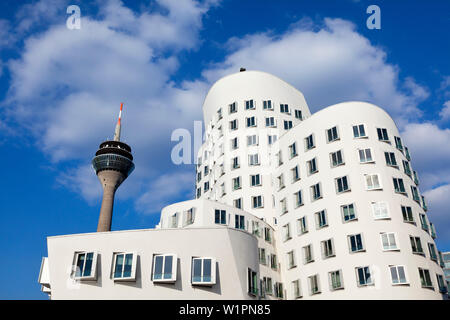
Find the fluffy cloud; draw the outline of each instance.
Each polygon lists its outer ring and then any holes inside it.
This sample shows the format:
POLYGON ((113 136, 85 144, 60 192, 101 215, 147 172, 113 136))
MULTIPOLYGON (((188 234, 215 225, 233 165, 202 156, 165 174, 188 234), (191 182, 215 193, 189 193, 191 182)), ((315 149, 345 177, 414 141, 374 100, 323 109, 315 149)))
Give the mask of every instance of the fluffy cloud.
POLYGON ((173 172, 175 173, 166 174, 161 176, 153 182, 147 192, 141 195, 137 201, 137 207, 139 211, 153 213, 164 206, 174 202, 174 199, 184 200, 194 198, 194 187, 195 176, 194 172, 173 172))
POLYGON ((436 124, 428 123, 412 123, 407 125, 402 133, 402 136, 411 153, 413 168, 418 171, 422 190, 427 190, 443 183, 450 183, 450 148, 444 146, 450 146, 450 129, 441 129, 436 124))
POLYGON ((450 120, 450 100, 444 103, 444 107, 443 108, 440 112, 439 114, 440 118, 444 121, 450 120))
POLYGON ((430 204, 430 208, 429 217, 431 221, 435 224, 436 228, 436 232, 438 236, 438 239, 449 242, 450 238, 449 212, 450 204, 450 184, 447 184, 428 191, 423 194, 427 197, 427 200, 430 204))
POLYGON ((422 114, 417 105, 428 97, 428 91, 409 77, 402 82, 399 78, 399 71, 397 66, 387 63, 386 54, 383 50, 372 45, 367 38, 358 33, 352 23, 344 20, 327 18, 321 27, 307 20, 303 20, 295 24, 283 35, 274 35, 269 32, 231 39, 228 44, 230 52, 226 59, 203 73, 210 82, 237 70, 242 66, 248 69, 259 69, 276 75, 289 82, 303 92, 310 108, 314 111, 330 105, 349 100, 360 100, 372 102, 386 109, 397 121, 400 126, 422 114))
MULTIPOLYGON (((3 111, 7 121, 17 123, 31 132, 36 138, 36 145, 51 158, 52 162, 62 172, 58 179, 60 183, 79 193, 88 201, 99 198, 101 190, 92 168, 85 160, 92 157, 99 143, 105 139, 112 136, 120 102, 125 102, 123 118, 123 139, 132 146, 135 157, 136 170, 120 190, 119 197, 125 198, 144 193, 154 185, 150 182, 174 168, 170 161, 171 133, 176 128, 192 128, 194 120, 201 119, 201 104, 208 85, 200 81, 174 83, 169 79, 178 67, 177 53, 181 50, 189 50, 200 41, 198 35, 204 14, 217 2, 186 0, 178 1, 158 0, 156 8, 145 8, 139 13, 134 12, 116 0, 102 2, 98 17, 90 17, 82 14, 81 30, 66 29, 65 22, 51 25, 44 32, 37 32, 25 39, 21 57, 8 63, 11 74, 11 83, 3 111), (72 169, 65 168, 68 163, 76 166, 72 169)), ((36 19, 44 14, 44 5, 51 5, 51 1, 41 1, 32 6, 27 6, 21 11, 24 18, 18 24, 24 32, 30 29, 36 19)), ((139 209, 148 212, 143 206, 145 201, 141 199, 139 209)), ((186 181, 180 176, 179 186, 186 181)), ((152 207, 154 213, 160 209, 152 207)), ((189 187, 195 184, 191 181, 189 187)))

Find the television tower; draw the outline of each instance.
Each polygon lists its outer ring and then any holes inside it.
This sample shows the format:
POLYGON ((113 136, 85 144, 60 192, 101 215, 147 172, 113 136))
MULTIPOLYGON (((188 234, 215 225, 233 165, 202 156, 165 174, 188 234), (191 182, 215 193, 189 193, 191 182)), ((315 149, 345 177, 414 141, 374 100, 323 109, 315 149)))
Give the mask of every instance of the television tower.
POLYGON ((114 139, 102 142, 92 161, 92 163, 103 189, 103 195, 102 202, 98 224, 97 232, 111 231, 111 225, 115 192, 120 185, 129 175, 134 169, 133 157, 131 153, 131 148, 125 143, 120 141, 121 125, 121 119, 123 103, 121 103, 118 121, 115 128, 114 139))

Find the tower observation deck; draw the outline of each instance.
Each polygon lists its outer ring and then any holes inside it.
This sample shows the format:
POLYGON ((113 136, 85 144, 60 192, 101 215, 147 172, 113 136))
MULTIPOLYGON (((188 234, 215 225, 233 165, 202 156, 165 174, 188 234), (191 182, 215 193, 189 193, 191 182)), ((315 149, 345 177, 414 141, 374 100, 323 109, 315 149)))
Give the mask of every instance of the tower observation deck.
POLYGON ((120 141, 121 123, 121 115, 123 106, 122 102, 120 109, 119 118, 115 130, 114 139, 102 142, 92 161, 93 166, 103 189, 103 196, 98 225, 97 232, 111 231, 111 225, 115 191, 134 169, 133 157, 131 153, 131 147, 125 143, 120 141))

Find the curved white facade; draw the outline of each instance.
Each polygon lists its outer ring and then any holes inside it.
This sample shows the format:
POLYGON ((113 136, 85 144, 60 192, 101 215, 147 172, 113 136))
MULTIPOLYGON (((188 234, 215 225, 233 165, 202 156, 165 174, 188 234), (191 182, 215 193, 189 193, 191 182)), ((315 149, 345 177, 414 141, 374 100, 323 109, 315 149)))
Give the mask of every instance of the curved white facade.
POLYGON ((442 299, 438 277, 443 275, 440 258, 434 240, 434 227, 427 221, 425 200, 420 196, 417 175, 413 170, 407 148, 403 146, 395 123, 384 110, 374 105, 362 102, 348 102, 331 106, 311 115, 302 94, 280 79, 262 72, 247 71, 228 76, 215 83, 207 95, 203 108, 206 128, 206 140, 198 155, 199 163, 197 170, 197 197, 206 198, 236 206, 235 200, 241 199, 242 208, 263 219, 274 227, 278 254, 280 261, 283 282, 287 298, 320 299, 442 299), (320 185, 320 199, 312 200, 311 186, 320 185), (249 165, 249 155, 259 153, 260 165, 249 165), (300 233, 299 226, 301 217, 306 217, 308 232, 300 233), (422 252, 413 253, 410 237, 423 248, 422 252), (257 145, 248 146, 246 137, 257 134, 257 145), (265 127, 267 117, 275 117, 276 128, 265 127), (253 197, 262 196, 262 208, 254 208, 253 197), (330 279, 332 271, 339 271, 339 280, 334 280, 335 290, 330 279), (307 150, 305 139, 313 135, 314 146, 307 150), (251 186, 252 176, 260 174, 259 186, 251 186), (255 117, 256 127, 247 127, 246 118, 255 117), (264 109, 263 101, 272 100, 273 111, 264 109), (316 276, 318 288, 312 291, 310 277, 316 276), (314 158, 317 171, 309 173, 310 162, 314 158), (277 135, 277 141, 269 146, 268 135, 277 135), (233 169, 233 160, 236 156, 240 158, 239 168, 233 169), (302 204, 297 206, 297 191, 302 191, 302 204), (254 100, 254 109, 245 108, 247 100, 254 100), (232 130, 229 123, 238 119, 238 129, 232 130), (236 102, 237 112, 230 112, 228 106, 236 102), (285 128, 283 121, 292 121, 293 128, 285 128), (237 148, 231 148, 235 136, 239 139, 237 148), (395 184, 402 189, 399 193, 394 190, 394 178, 398 179, 395 184), (402 209, 413 220, 405 222, 402 209), (281 104, 288 104, 289 113, 284 113, 281 104), (294 294, 293 281, 297 281, 299 289, 294 294), (339 193, 337 183, 348 188, 339 193), (285 241, 286 225, 290 231, 289 239, 285 241), (351 212, 347 222, 343 217, 344 212, 351 212), (295 109, 301 110, 301 118, 296 118, 295 109), (411 186, 418 191, 414 201, 411 186), (306 250, 311 244, 311 260, 306 250), (296 156, 291 156, 293 143, 296 156), (379 141, 378 130, 382 138, 387 140, 379 141), (209 189, 205 191, 205 183, 209 183, 209 189), (426 280, 422 287, 421 276, 426 280), (328 141, 328 129, 332 140, 328 141), (209 169, 205 177, 205 165, 209 169), (423 215, 423 227, 419 214, 423 215), (294 178, 294 167, 298 176, 294 178), (237 177, 240 181, 235 189, 237 177), (280 188, 280 176, 283 182, 280 188), (315 225, 325 223, 323 227, 315 225))
POLYGON ((442 257, 436 246, 434 225, 427 218, 424 198, 420 195, 418 178, 394 121, 383 109, 365 102, 347 102, 331 106, 311 115, 302 93, 277 77, 259 71, 245 71, 222 78, 213 85, 206 97, 203 107, 206 132, 205 141, 199 150, 196 171, 196 199, 170 205, 162 209, 160 223, 155 230, 140 230, 54 237, 48 239, 49 258, 43 260, 40 277, 43 289, 55 299, 363 299, 442 299, 446 293, 442 257), (67 285, 72 282, 81 254, 94 256, 93 272, 97 271, 96 278, 75 279, 77 291, 67 285), (120 254, 133 256, 132 277, 115 279, 120 254), (171 280, 161 284, 161 272, 156 270, 157 256, 159 269, 166 256, 178 268, 163 272, 171 280), (208 276, 198 283, 199 265, 193 262, 210 262, 208 276))

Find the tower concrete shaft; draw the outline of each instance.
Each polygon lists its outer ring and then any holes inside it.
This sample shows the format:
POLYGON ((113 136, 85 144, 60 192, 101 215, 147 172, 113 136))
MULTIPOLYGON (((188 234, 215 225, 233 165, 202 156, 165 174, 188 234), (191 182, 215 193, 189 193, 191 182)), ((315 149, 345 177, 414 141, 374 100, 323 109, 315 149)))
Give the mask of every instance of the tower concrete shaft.
POLYGON ((115 193, 117 189, 124 180, 124 176, 121 172, 112 170, 106 170, 98 172, 98 178, 102 184, 103 192, 102 202, 101 207, 97 230, 97 232, 103 232, 111 230, 111 226, 113 210, 115 193))

